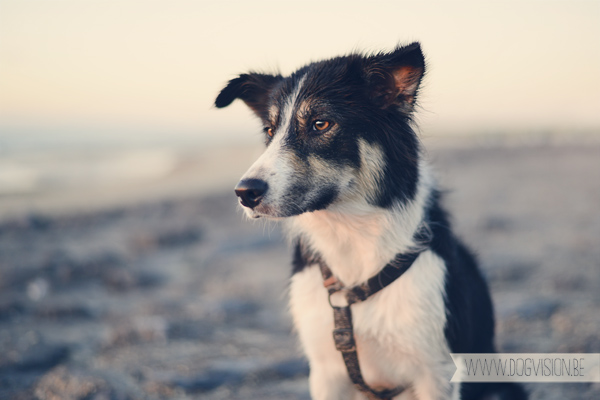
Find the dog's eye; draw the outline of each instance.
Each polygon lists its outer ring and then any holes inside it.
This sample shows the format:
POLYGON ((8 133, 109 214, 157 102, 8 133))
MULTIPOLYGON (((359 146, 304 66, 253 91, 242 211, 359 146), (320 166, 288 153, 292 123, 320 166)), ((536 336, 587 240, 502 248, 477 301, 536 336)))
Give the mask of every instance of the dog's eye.
POLYGON ((313 130, 320 131, 322 132, 323 131, 327 130, 331 125, 330 121, 318 120, 313 123, 313 130))
POLYGON ((265 127, 264 130, 267 134, 269 137, 273 137, 274 133, 273 129, 268 127, 265 127))

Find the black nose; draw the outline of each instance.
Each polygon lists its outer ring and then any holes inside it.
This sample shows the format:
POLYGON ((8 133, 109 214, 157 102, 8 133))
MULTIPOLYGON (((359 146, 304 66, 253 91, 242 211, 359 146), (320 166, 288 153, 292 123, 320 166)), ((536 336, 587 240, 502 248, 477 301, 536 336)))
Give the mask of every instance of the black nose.
POLYGON ((242 205, 247 207, 252 208, 256 207, 261 201, 268 189, 268 185, 265 181, 257 179, 246 179, 239 182, 235 189, 235 192, 238 197, 240 197, 242 205))

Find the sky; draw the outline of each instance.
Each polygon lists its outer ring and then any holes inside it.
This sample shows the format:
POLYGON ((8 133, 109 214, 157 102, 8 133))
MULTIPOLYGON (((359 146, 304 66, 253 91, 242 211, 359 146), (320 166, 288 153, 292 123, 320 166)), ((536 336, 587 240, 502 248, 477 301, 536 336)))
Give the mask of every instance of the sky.
POLYGON ((253 1, 15 0, 0 0, 0 144, 23 139, 49 141, 59 138, 76 141, 90 141, 161 138, 167 140, 191 139, 208 142, 254 141, 261 125, 241 101, 219 111, 212 106, 215 97, 228 80, 249 70, 288 73, 309 62, 355 51, 376 51, 391 49, 399 43, 420 42, 428 62, 428 71, 421 91, 418 118, 422 131, 432 135, 497 132, 600 131, 600 1, 592 1, 352 1, 253 1))

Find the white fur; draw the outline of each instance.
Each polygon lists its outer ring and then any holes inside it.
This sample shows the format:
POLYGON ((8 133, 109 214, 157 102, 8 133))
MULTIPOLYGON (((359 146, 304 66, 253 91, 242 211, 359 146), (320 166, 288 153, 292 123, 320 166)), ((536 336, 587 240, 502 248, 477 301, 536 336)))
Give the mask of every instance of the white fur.
MULTIPOLYGON (((411 389, 398 396, 398 399, 434 400, 450 397, 451 389, 447 376, 453 369, 444 335, 445 322, 444 285, 446 270, 443 260, 430 251, 424 251, 402 277, 364 302, 352 305, 353 319, 360 365, 365 381, 373 387, 392 388, 398 385, 410 385, 411 389)), ((321 255, 334 274, 347 286, 361 283, 377 273, 398 253, 406 251, 415 245, 413 238, 423 219, 423 212, 434 182, 424 162, 420 167, 420 178, 416 198, 404 206, 397 206, 388 210, 372 207, 359 199, 330 207, 326 210, 303 214, 286 220, 288 229, 293 236, 301 233, 310 247, 321 255)), ((311 265, 293 276, 290 289, 290 309, 301 341, 311 366, 310 386, 312 397, 316 400, 364 398, 351 384, 340 353, 335 349, 332 337, 333 316, 318 267, 311 265)), ((372 167, 377 165, 378 150, 361 144, 363 158, 371 157, 372 167)))
POLYGON ((397 253, 405 252, 419 245, 412 240, 423 219, 425 206, 434 182, 427 166, 423 161, 420 166, 420 178, 415 199, 405 205, 397 205, 388 210, 370 205, 362 196, 350 201, 342 200, 326 209, 300 215, 286 220, 286 226, 291 235, 301 234, 308 242, 309 246, 323 256, 332 271, 344 285, 351 286, 361 283, 378 273, 397 253))
POLYGON ((281 123, 271 142, 263 154, 258 158, 241 179, 260 179, 266 181, 270 187, 266 197, 262 200, 260 205, 253 209, 244 207, 247 216, 254 218, 258 218, 262 216, 277 217, 277 215, 273 215, 271 210, 277 207, 289 186, 290 178, 294 171, 289 155, 284 146, 284 139, 294 116, 293 113, 294 107, 306 77, 302 77, 294 91, 281 110, 281 123))

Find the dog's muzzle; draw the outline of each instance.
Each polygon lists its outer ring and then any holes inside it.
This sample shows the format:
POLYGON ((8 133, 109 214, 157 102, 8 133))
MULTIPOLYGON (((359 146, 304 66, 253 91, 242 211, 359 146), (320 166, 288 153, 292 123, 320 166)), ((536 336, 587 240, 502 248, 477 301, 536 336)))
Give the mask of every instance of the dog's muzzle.
POLYGON ((241 199, 241 204, 246 207, 253 209, 260 203, 266 193, 268 189, 268 185, 265 181, 258 179, 244 179, 239 182, 235 188, 235 192, 237 196, 241 199))

